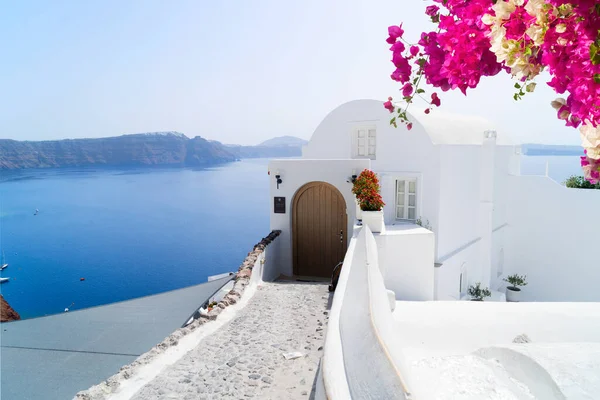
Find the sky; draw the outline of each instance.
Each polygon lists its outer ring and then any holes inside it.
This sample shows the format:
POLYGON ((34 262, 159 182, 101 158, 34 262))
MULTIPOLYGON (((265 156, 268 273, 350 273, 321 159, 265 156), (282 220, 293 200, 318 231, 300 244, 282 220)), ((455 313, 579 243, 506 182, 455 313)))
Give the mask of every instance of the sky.
MULTIPOLYGON (((191 138, 198 135, 226 143, 255 144, 275 136, 292 135, 308 139, 319 123, 330 111, 345 102, 357 99, 385 99, 389 96, 400 98, 399 85, 388 77, 394 69, 387 39, 387 26, 403 22, 408 40, 416 40, 422 31, 434 28, 423 12, 427 3, 420 0, 306 0, 299 2, 275 0, 226 0, 222 1, 184 0, 136 0, 38 1, 5 2, 0 18, 0 138, 36 140, 114 136, 129 133, 161 131, 179 131, 191 138)), ((517 103, 511 98, 514 90, 510 77, 504 75, 486 79, 466 97, 457 91, 440 94, 444 111, 488 118, 500 133, 507 132, 515 141, 558 144, 579 144, 579 132, 565 127, 548 103, 557 96, 544 84, 548 79, 539 79, 536 91, 517 103)))

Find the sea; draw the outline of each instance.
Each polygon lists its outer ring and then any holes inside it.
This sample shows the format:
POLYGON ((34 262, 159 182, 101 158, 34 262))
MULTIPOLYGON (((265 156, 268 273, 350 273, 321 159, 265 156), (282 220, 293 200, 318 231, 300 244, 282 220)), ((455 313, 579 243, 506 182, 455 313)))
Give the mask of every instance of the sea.
MULTIPOLYGON (((3 261, 10 265, 0 275, 11 279, 0 286, 0 292, 22 318, 30 318, 100 305, 185 287, 205 282, 209 276, 235 271, 253 246, 269 233, 269 179, 266 159, 249 159, 205 169, 68 169, 0 171, 0 249, 3 261)), ((571 156, 523 157, 521 172, 528 175, 546 175, 546 163, 550 177, 560 182, 572 175, 580 175, 579 158, 571 156)))
POLYGON ((209 276, 237 270, 247 254, 269 231, 268 159, 251 159, 205 169, 69 169, 0 171, 0 249, 8 266, 0 275, 11 279, 0 286, 0 292, 23 319, 100 305, 181 288, 205 282, 209 276))

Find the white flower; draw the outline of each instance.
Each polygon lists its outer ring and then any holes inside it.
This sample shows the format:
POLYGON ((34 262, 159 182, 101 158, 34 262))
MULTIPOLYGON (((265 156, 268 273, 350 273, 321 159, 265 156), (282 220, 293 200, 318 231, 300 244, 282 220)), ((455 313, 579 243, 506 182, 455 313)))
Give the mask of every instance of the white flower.
POLYGON ((536 24, 532 24, 526 31, 526 34, 529 36, 536 46, 539 46, 543 44, 544 40, 544 35, 545 35, 544 31, 542 27, 536 24))
POLYGON ((503 1, 505 0, 498 0, 496 4, 492 8, 495 12, 497 19, 509 19, 510 15, 514 12, 516 8, 515 1, 513 0, 503 1))
POLYGON ((555 27, 557 33, 564 33, 566 30, 566 25, 564 24, 560 24, 556 25, 556 29, 555 27))
POLYGON ((582 142, 582 146, 586 149, 588 157, 596 160, 600 160, 600 128, 596 128, 588 122, 580 127, 580 134, 582 142))
POLYGON ((496 18, 489 14, 485 14, 482 18, 482 22, 487 25, 494 25, 496 22, 496 18))
POLYGON ((538 19, 539 22, 540 18, 545 18, 545 13, 543 12, 543 8, 545 4, 545 0, 529 0, 527 4, 525 5, 525 9, 528 14, 538 19))
POLYGON ((551 102, 552 107, 556 110, 558 111, 560 108, 566 104, 566 100, 563 98, 558 98, 551 102))

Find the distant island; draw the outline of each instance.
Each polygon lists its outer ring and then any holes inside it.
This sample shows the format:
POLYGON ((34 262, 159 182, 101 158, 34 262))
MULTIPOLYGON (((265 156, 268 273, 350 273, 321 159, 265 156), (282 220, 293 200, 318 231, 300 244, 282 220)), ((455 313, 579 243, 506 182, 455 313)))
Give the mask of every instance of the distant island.
POLYGON ((302 146, 308 143, 306 140, 291 136, 282 136, 267 140, 255 146, 224 145, 239 158, 258 158, 281 157, 298 157, 302 155, 302 146))
POLYGON ((130 134, 114 137, 87 139, 73 139, 42 141, 20 141, 8 139, 0 139, 0 169, 55 168, 72 167, 105 166, 139 167, 148 166, 179 167, 200 167, 235 161, 244 158, 271 157, 287 157, 300 156, 303 140, 295 137, 285 136, 271 139, 256 146, 225 145, 217 141, 210 141, 199 136, 190 139, 180 132, 153 132, 151 133, 130 134))
POLYGON ((583 156, 583 150, 581 146, 561 145, 528 144, 522 144, 521 148, 524 155, 531 156, 546 156, 550 155, 563 156, 583 156))

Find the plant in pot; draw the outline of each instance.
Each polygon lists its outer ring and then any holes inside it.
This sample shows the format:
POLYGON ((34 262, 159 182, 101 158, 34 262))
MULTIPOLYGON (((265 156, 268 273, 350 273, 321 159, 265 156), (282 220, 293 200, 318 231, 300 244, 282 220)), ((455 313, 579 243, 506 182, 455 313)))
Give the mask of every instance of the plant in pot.
POLYGON ((481 288, 481 284, 482 283, 478 282, 474 285, 470 285, 468 289, 468 293, 471 298, 471 301, 482 301, 485 299, 483 298, 491 297, 491 293, 489 289, 487 287, 485 288, 481 288))
POLYGON ((372 232, 382 232, 384 228, 383 209, 384 203, 380 194, 380 185, 376 174, 372 171, 365 169, 354 182, 352 192, 356 195, 361 211, 363 223, 370 227, 372 232))
POLYGON ((527 285, 526 279, 526 275, 512 274, 503 280, 509 283, 506 289, 506 298, 507 302, 519 302, 521 289, 518 287, 527 285))

